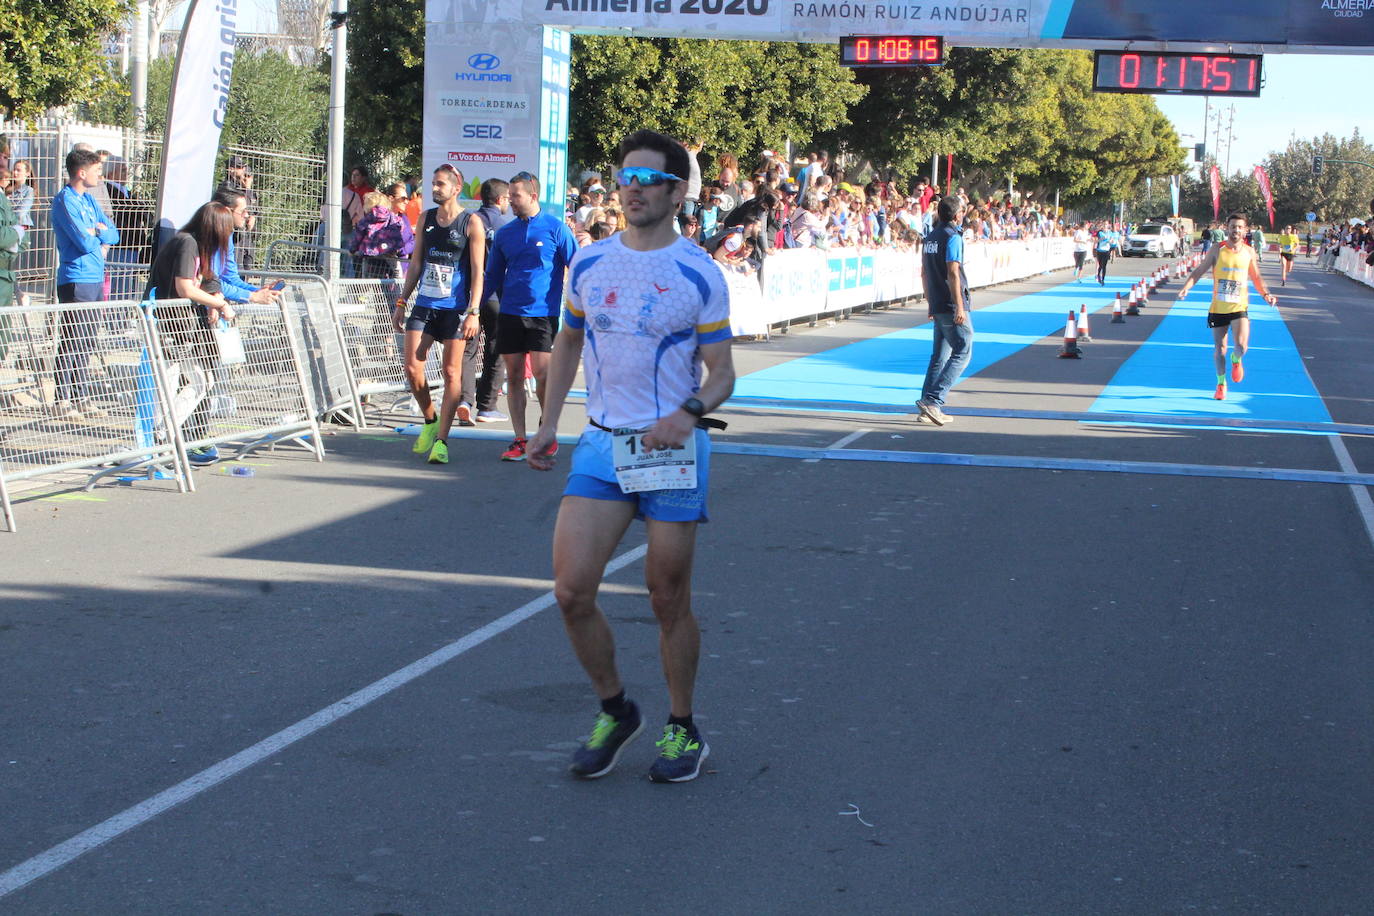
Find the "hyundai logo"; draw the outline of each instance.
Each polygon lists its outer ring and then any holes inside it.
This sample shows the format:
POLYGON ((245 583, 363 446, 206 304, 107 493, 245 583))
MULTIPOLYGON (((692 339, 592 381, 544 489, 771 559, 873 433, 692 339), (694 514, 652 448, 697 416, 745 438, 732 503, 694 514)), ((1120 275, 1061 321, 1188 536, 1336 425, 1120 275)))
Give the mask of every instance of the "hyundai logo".
POLYGON ((499 67, 501 62, 499 57, 489 53, 478 53, 470 56, 467 60, 469 67, 474 70, 483 71, 489 71, 494 70, 499 67))

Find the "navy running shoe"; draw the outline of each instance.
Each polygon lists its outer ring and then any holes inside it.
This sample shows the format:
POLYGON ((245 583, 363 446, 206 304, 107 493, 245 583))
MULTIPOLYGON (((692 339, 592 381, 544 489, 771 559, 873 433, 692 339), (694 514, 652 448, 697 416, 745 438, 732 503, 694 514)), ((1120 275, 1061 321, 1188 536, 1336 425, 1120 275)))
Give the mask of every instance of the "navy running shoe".
POLYGON ((598 714, 591 735, 583 746, 574 753, 569 772, 584 779, 594 779, 606 775, 614 768, 624 747, 643 730, 643 720, 637 705, 629 701, 629 714, 623 719, 618 719, 604 712, 598 714))
POLYGON ((649 771, 650 780, 661 783, 690 781, 699 775, 702 764, 709 755, 709 746, 695 729, 689 731, 681 725, 669 724, 665 727, 663 738, 655 745, 660 749, 660 754, 649 771))

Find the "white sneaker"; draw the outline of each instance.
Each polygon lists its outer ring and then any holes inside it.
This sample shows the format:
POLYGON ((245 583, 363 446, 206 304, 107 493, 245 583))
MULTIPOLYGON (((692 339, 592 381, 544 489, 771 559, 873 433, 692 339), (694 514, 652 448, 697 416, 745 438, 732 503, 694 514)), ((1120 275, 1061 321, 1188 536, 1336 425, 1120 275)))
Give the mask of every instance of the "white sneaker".
POLYGON ((917 401, 917 405, 922 415, 930 421, 938 426, 942 426, 951 422, 951 418, 941 410, 938 406, 921 401, 917 401))
POLYGON ((83 415, 71 400, 61 400, 54 406, 53 415, 59 418, 77 421, 84 419, 83 415))
POLYGON ((97 419, 107 417, 107 412, 91 401, 87 400, 80 403, 80 412, 87 418, 97 419))

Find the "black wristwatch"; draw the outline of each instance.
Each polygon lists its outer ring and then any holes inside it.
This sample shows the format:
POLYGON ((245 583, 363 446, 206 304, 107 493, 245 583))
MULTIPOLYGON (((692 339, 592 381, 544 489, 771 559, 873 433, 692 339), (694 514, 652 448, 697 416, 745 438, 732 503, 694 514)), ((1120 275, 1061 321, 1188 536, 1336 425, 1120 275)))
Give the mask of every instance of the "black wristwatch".
POLYGON ((706 410, 701 401, 695 397, 687 399, 680 408, 699 419, 705 416, 706 410))

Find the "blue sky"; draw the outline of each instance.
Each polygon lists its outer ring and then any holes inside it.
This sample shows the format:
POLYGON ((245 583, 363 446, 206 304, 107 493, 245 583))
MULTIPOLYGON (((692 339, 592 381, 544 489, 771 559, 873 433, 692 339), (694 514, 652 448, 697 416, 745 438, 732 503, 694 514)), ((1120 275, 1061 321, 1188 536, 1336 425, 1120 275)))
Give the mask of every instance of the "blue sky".
MULTIPOLYGON (((1364 137, 1374 142, 1374 107, 1358 101, 1370 77, 1374 75, 1374 57, 1347 55, 1300 55, 1266 54, 1264 60, 1264 86, 1260 98, 1212 99, 1213 114, 1221 107, 1229 121, 1231 104, 1235 104, 1234 138, 1230 158, 1230 172, 1251 171, 1270 151, 1283 151, 1294 133, 1300 139, 1311 139, 1328 132, 1339 138, 1349 136, 1357 126, 1364 137)), ((1206 103, 1202 96, 1155 96, 1158 106, 1181 134, 1195 135, 1181 138, 1186 146, 1201 141, 1206 103)), ((1208 146, 1215 150, 1215 121, 1208 131, 1208 146)), ((1221 153, 1223 169, 1226 165, 1224 148, 1221 153)))

